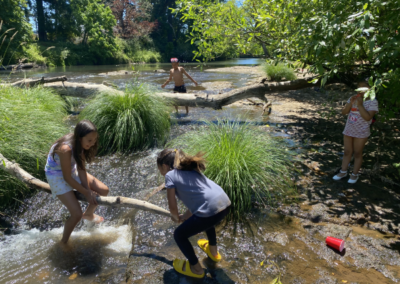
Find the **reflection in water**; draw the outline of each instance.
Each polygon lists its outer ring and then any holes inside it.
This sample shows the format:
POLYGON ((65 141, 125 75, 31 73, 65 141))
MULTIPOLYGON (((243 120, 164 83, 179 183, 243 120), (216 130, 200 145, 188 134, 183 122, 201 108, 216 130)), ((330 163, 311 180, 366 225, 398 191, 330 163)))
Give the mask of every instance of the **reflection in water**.
POLYGON ((131 227, 127 225, 117 227, 111 226, 103 225, 90 228, 85 226, 72 234, 69 245, 61 245, 59 242, 63 228, 59 228, 41 232, 37 229, 33 229, 28 231, 24 230, 18 234, 6 237, 4 241, 0 243, 0 275, 1 283, 6 283, 23 282, 24 279, 30 279, 29 283, 38 283, 43 280, 50 281, 49 283, 60 283, 67 282, 69 277, 74 275, 81 279, 81 282, 85 282, 85 276, 94 276, 100 272, 106 271, 109 265, 124 265, 132 245, 131 227))

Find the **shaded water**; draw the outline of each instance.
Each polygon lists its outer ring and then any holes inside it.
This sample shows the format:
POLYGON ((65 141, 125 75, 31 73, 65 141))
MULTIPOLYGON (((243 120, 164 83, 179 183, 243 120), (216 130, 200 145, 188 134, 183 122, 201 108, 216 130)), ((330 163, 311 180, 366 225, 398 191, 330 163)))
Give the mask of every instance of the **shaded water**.
MULTIPOLYGON (((7 220, 15 226, 0 242, 0 283, 105 283, 121 283, 127 279, 133 283, 268 283, 281 273, 283 283, 398 283, 400 260, 398 252, 390 249, 390 237, 384 238, 371 230, 336 227, 328 224, 317 224, 269 212, 264 209, 254 209, 248 216, 248 222, 235 228, 232 224, 218 228, 220 250, 224 260, 218 265, 209 262, 199 248, 195 249, 207 271, 207 277, 203 282, 179 276, 172 268, 172 260, 182 256, 173 239, 173 231, 176 226, 167 218, 136 210, 99 207, 96 212, 106 218, 104 224, 94 226, 88 223, 81 222, 73 233, 69 247, 60 247, 58 241, 61 237, 63 223, 68 216, 66 208, 57 200, 53 200, 48 194, 40 192, 25 201, 18 211, 8 212, 12 218, 7 220), (347 239, 347 251, 341 255, 325 246, 324 239, 330 233, 347 239), (266 259, 273 260, 278 266, 261 267, 260 262, 266 259)), ((126 156, 112 155, 98 158, 89 167, 88 171, 110 187, 110 195, 145 199, 152 187, 158 186, 162 181, 155 164, 158 148, 126 156)), ((274 117, 261 117, 261 108, 227 107, 220 111, 207 109, 191 108, 189 116, 177 115, 178 124, 173 126, 171 137, 191 131, 198 131, 198 122, 203 119, 213 120, 221 117, 232 119, 241 116, 243 120, 249 119, 261 125, 275 123, 274 117)), ((100 83, 105 80, 116 83, 122 88, 133 76, 111 76, 98 74, 110 71, 125 70, 127 66, 89 66, 85 67, 72 67, 29 71, 26 76, 54 76, 65 75, 72 81, 100 83)), ((218 81, 233 81, 232 88, 241 87, 253 77, 244 74, 200 72, 196 65, 184 66, 200 84, 218 81)), ((169 64, 134 66, 141 71, 139 79, 159 85, 166 80, 167 73, 154 73, 153 69, 169 69, 169 64)), ((151 197, 149 201, 168 209, 165 192, 161 192, 151 197)), ((222 67, 232 64, 226 61, 209 67, 222 67)), ((188 84, 190 91, 205 91, 188 84)), ((17 73, 12 75, 14 81, 22 75, 17 73)), ((192 238, 194 247, 199 235, 192 238)), ((210 88, 209 93, 217 91, 210 88)))

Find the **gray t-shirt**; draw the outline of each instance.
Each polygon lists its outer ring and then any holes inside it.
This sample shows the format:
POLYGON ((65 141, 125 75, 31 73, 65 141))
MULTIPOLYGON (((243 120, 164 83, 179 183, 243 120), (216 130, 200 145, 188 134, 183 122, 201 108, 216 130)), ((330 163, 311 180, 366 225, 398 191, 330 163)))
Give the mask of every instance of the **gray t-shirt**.
POLYGON ((165 177, 165 188, 175 188, 176 195, 185 205, 191 212, 193 214, 199 217, 210 217, 220 212, 228 207, 231 203, 229 198, 221 187, 202 174, 196 171, 184 171, 175 169, 168 172, 165 177))

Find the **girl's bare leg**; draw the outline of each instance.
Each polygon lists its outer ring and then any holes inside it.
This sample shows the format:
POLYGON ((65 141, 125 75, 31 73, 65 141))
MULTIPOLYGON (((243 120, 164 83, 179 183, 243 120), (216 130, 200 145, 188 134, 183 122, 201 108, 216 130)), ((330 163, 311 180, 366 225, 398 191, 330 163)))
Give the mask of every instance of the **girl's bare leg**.
MULTIPOLYGON (((353 138, 354 159, 354 166, 353 173, 357 175, 361 167, 363 159, 363 150, 368 138, 353 138)), ((358 178, 352 175, 351 178, 351 179, 355 179, 358 178)))
MULTIPOLYGON (((344 155, 343 157, 341 170, 343 171, 347 171, 349 163, 350 163, 352 157, 353 151, 353 139, 355 138, 345 135, 344 136, 344 155)), ((341 173, 339 172, 338 176, 341 177, 346 175, 346 173, 341 173)))
POLYGON ((80 205, 73 192, 74 191, 71 191, 61 195, 57 195, 57 196, 62 203, 66 206, 68 210, 71 215, 69 219, 66 222, 64 227, 63 236, 61 242, 63 243, 67 243, 72 232, 79 221, 81 220, 82 216, 82 210, 80 205))
MULTIPOLYGON (((96 192, 101 196, 107 196, 109 193, 109 188, 103 183, 88 173, 87 174, 88 178, 88 182, 91 189, 92 190, 96 192)), ((86 219, 90 221, 97 220, 96 222, 101 222, 105 219, 97 215, 93 213, 97 207, 98 206, 94 205, 90 204, 83 215, 82 219, 86 219)))

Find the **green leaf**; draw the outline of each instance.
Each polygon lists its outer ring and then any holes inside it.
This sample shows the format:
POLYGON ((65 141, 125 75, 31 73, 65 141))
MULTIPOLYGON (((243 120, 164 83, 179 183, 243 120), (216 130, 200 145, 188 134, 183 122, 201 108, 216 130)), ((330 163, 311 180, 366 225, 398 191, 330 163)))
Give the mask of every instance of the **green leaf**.
POLYGON ((4 168, 5 166, 6 168, 6 164, 4 160, 2 160, 4 168))
POLYGON ((327 76, 324 76, 321 83, 321 86, 324 86, 326 84, 327 80, 327 76))
POLYGON ((278 277, 276 278, 269 283, 271 284, 277 284, 278 282, 278 277))
POLYGON ((373 77, 371 76, 368 81, 369 84, 372 88, 373 84, 373 77))
POLYGON ((366 3, 363 7, 363 8, 365 11, 368 7, 368 3, 366 3))
POLYGON ((39 159, 37 157, 36 161, 37 159, 37 170, 39 170, 39 159))

